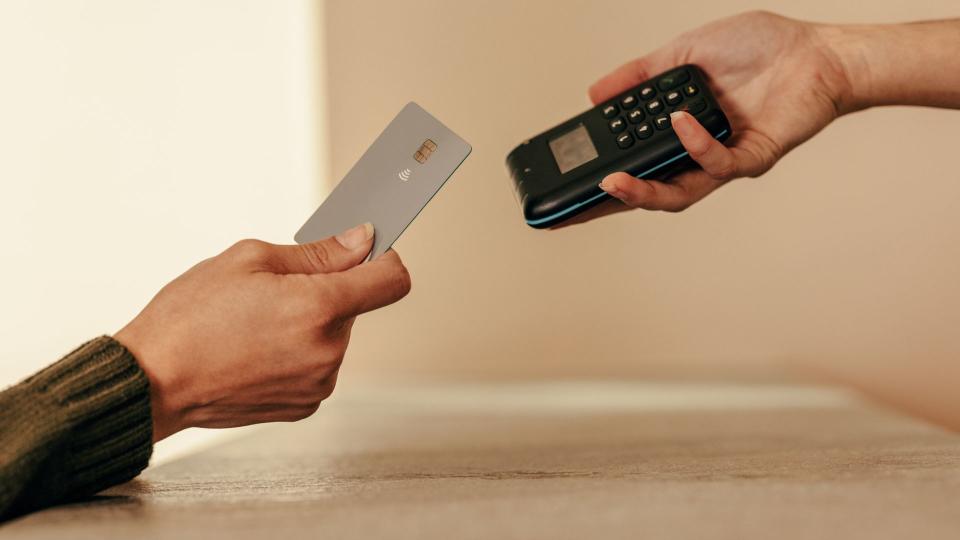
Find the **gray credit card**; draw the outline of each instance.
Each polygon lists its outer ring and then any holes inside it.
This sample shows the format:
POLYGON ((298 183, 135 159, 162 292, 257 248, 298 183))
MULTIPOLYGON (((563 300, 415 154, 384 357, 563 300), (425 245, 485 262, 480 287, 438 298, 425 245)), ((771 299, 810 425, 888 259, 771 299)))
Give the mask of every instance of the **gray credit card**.
POLYGON ((375 226, 375 238, 370 258, 374 258, 386 252, 471 152, 471 146, 418 105, 410 101, 377 138, 316 211, 294 236, 297 243, 313 242, 339 233, 351 227, 368 222, 375 226))

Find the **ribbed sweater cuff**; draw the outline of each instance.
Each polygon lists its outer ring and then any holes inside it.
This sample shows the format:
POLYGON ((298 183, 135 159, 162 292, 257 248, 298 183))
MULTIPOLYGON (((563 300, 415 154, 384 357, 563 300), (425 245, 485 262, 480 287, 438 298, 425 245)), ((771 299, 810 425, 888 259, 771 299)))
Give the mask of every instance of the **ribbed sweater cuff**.
POLYGON ((15 505, 24 510, 90 495, 112 485, 131 479, 147 466, 152 450, 152 426, 148 379, 130 352, 113 338, 104 336, 84 344, 59 361, 29 378, 15 388, 19 397, 16 403, 21 410, 10 429, 16 440, 23 441, 14 468, 30 476, 15 505))

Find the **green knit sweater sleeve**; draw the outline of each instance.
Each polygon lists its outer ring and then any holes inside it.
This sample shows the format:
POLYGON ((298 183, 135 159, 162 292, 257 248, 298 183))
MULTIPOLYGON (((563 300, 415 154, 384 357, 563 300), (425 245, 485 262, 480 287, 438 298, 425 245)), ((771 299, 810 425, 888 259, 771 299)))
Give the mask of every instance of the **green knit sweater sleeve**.
POLYGON ((79 499, 134 477, 147 466, 152 450, 152 427, 148 379, 130 352, 114 339, 104 336, 86 343, 59 361, 0 394, 0 520, 57 503, 79 499))

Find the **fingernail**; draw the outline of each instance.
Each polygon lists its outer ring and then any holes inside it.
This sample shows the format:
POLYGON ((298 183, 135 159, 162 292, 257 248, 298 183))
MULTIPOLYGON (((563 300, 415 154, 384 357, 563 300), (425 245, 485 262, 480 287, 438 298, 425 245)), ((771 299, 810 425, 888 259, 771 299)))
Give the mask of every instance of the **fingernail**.
POLYGON ((690 127, 685 117, 685 113, 681 111, 676 111, 671 113, 670 114, 671 124, 674 130, 679 135, 686 135, 690 134, 690 127))
POLYGON ((374 228, 372 224, 368 222, 347 230, 335 236, 335 239, 345 248, 352 251, 360 247, 368 241, 373 236, 374 228))

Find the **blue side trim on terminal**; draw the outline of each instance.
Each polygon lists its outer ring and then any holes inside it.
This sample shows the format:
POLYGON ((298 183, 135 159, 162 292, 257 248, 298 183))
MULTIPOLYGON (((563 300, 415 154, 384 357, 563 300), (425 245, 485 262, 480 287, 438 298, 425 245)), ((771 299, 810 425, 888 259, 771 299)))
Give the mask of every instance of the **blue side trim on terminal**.
MULTIPOLYGON (((572 212, 581 207, 589 204, 607 195, 607 192, 602 192, 584 201, 576 203, 567 208, 550 215, 546 217, 534 220, 526 220, 529 225, 538 225, 556 219, 572 212)), ((680 154, 667 160, 662 163, 651 168, 636 175, 638 178, 646 176, 688 155, 688 152, 685 151, 680 154)), ((728 133, 726 129, 715 135, 715 139, 719 139, 728 133)))

